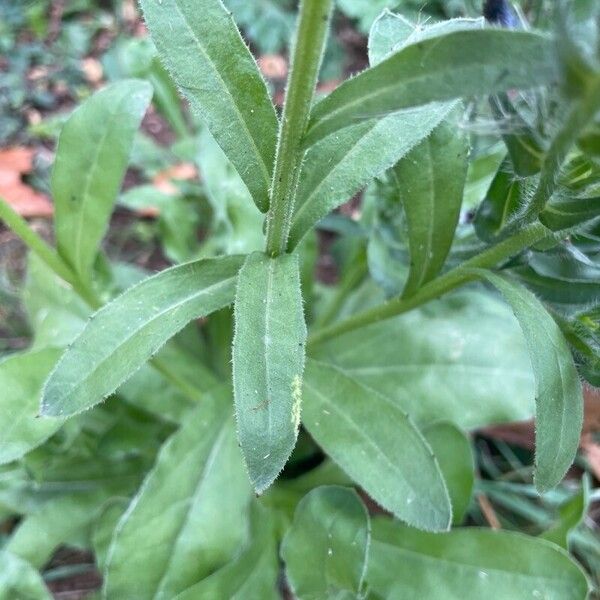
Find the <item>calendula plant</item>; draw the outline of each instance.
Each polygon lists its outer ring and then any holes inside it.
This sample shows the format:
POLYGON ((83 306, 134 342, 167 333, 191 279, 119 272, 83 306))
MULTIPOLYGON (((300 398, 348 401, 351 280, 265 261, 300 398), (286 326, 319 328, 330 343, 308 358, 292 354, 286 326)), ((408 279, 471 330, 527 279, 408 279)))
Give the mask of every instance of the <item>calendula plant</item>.
POLYGON ((586 490, 569 501, 559 522, 539 537, 461 526, 469 510, 475 475, 467 429, 536 416, 535 487, 542 494, 559 485, 576 456, 583 421, 582 379, 600 381, 598 342, 600 175, 600 8, 596 2, 560 3, 552 33, 487 25, 481 20, 456 19, 419 26, 387 10, 374 22, 369 39, 370 67, 319 100, 315 91, 334 1, 301 0, 283 111, 279 116, 250 52, 221 0, 141 0, 145 21, 162 62, 201 123, 202 133, 192 141, 215 214, 221 238, 198 247, 197 258, 150 276, 107 259, 100 246, 126 169, 135 133, 150 102, 153 86, 141 80, 121 80, 96 93, 71 115, 60 133, 52 178, 56 248, 49 247, 3 202, 0 216, 31 249, 25 301, 34 334, 31 348, 0 363, 0 515, 23 517, 0 551, 2 597, 48 598, 38 571, 61 543, 92 547, 104 578, 102 596, 111 599, 278 598, 286 585, 297 598, 586 598, 589 582, 569 553, 569 532, 586 513, 586 490), (315 227, 336 230, 339 282, 332 288, 314 282, 315 227), (330 213, 366 187, 360 220, 330 213))

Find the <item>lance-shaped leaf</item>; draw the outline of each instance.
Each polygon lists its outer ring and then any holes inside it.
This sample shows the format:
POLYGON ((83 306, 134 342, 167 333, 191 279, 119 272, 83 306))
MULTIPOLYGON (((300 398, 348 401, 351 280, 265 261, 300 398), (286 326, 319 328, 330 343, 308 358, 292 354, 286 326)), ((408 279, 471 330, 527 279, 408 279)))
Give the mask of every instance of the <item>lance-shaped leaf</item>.
POLYGON ((263 600, 280 600, 280 595, 277 589, 277 582, 279 574, 279 565, 273 513, 257 504, 252 505, 251 538, 249 544, 236 558, 195 585, 189 588, 177 596, 175 600, 196 600, 202 598, 221 598, 231 600, 246 600, 252 598, 263 600))
POLYGON ((439 273, 451 247, 460 213, 467 171, 469 146, 467 135, 457 124, 454 118, 449 118, 400 161, 394 168, 394 173, 400 200, 403 205, 407 220, 410 255, 410 266, 408 278, 403 292, 405 296, 410 296, 439 273))
POLYGON ((509 225, 516 216, 521 208, 523 203, 525 183, 512 173, 511 165, 509 159, 505 159, 498 169, 484 199, 479 206, 474 221, 474 226, 478 237, 487 242, 493 241, 505 227, 509 225))
POLYGON ((263 212, 267 211, 277 132, 277 118, 264 81, 230 14, 220 0, 140 0, 145 20, 160 56, 178 86, 189 101, 193 110, 201 117, 246 184, 256 204, 263 212))
POLYGON ((539 300, 530 292, 519 284, 505 277, 486 271, 475 271, 479 276, 487 280, 499 290, 511 307, 521 326, 528 348, 536 382, 536 449, 534 478, 537 489, 541 492, 549 490, 560 482, 573 461, 578 447, 583 418, 583 403, 582 386, 567 343, 560 329, 539 300))
POLYGON ((453 32, 446 35, 424 40, 407 46, 378 64, 346 82, 314 107, 305 140, 307 146, 332 133, 359 121, 427 103, 477 95, 489 94, 514 88, 528 88, 545 85, 558 79, 557 68, 553 53, 553 42, 551 38, 532 32, 496 30, 489 29, 453 32))
POLYGON ((126 80, 111 85, 95 94, 80 106, 69 118, 61 131, 51 181, 51 186, 55 209, 55 228, 58 252, 84 280, 88 278, 101 241, 105 233, 127 166, 134 137, 152 96, 152 86, 146 82, 138 80, 126 80))
POLYGON ((60 355, 60 349, 46 349, 11 356, 0 362, 0 388, 3 392, 0 396, 0 465, 18 459, 53 435, 64 424, 62 419, 38 418, 40 399, 44 382, 60 355))
POLYGON ((558 231, 600 220, 600 197, 587 198, 569 197, 563 197, 559 196, 551 199, 540 214, 539 219, 545 226, 554 231, 558 231))
POLYGON ((51 600, 53 597, 47 589, 41 576, 30 564, 16 556, 5 550, 0 550, 0 600, 13 600, 17 599, 36 600, 51 600))
POLYGON ((452 514, 448 493, 438 465, 431 450, 408 416, 392 401, 360 383, 335 366, 308 360, 306 373, 303 423, 315 440, 339 466, 359 484, 378 503, 397 517, 418 528, 433 531, 449 529, 452 514))
POLYGON ((93 315, 84 329, 61 358, 45 385, 42 401, 42 414, 50 416, 71 415, 87 409, 101 401, 132 375, 170 338, 192 320, 209 314, 231 303, 234 297, 236 276, 243 261, 242 257, 232 256, 223 258, 201 260, 170 268, 137 284, 93 315))
POLYGON ((254 253, 248 257, 239 274, 235 305, 235 333, 233 345, 233 382, 239 440, 253 486, 258 494, 270 486, 284 466, 295 445, 300 419, 306 332, 302 302, 297 255, 286 255, 270 258, 261 253, 254 253))
POLYGON ((370 520, 366 508, 356 492, 349 488, 334 486, 322 486, 311 491, 301 500, 296 509, 293 522, 283 541, 281 553, 286 566, 286 573, 295 597, 308 600, 316 598, 356 598, 360 596, 366 571, 370 538, 370 520))
POLYGON ((152 600, 173 598, 229 561, 246 537, 247 513, 251 492, 235 437, 235 431, 230 405, 230 388, 223 388, 216 393, 216 400, 206 397, 200 407, 189 414, 185 424, 163 446, 155 464, 119 524, 108 552, 104 592, 104 598, 135 598, 139 600, 152 600))
POLYGON ((373 179, 391 167, 424 138, 446 117, 453 104, 434 104, 409 110, 380 119, 372 119, 345 129, 335 136, 330 136, 309 149, 304 163, 296 199, 296 207, 290 235, 289 247, 293 248, 312 227, 332 210, 350 198, 373 179))
POLYGON ((387 599, 424 598, 431 600, 454 598, 473 600, 489 597, 500 600, 521 600, 540 599, 583 600, 587 596, 588 586, 584 573, 565 551, 551 543, 517 533, 470 528, 458 529, 445 534, 432 534, 420 532, 383 518, 375 518, 373 522, 371 547, 367 579, 368 586, 379 596, 387 599))

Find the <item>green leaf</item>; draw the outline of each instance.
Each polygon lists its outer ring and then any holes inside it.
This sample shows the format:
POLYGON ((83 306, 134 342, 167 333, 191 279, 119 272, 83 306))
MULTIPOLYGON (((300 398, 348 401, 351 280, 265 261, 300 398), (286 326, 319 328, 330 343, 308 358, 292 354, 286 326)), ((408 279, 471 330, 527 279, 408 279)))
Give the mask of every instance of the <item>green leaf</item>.
POLYGON ((69 494, 46 502, 38 511, 28 516, 21 522, 12 535, 6 546, 7 550, 16 556, 28 561, 34 567, 41 568, 47 563, 56 549, 61 545, 82 538, 88 542, 91 531, 91 524, 100 512, 103 503, 109 495, 104 491, 89 492, 69 494))
POLYGON ((560 329, 539 300, 530 292, 517 283, 505 277, 485 271, 478 271, 479 276, 487 280, 499 290, 510 305, 521 326, 529 351, 536 382, 536 451, 534 481, 539 492, 547 491, 559 483, 572 463, 578 448, 583 418, 583 403, 582 386, 567 343, 560 329))
POLYGON ((197 161, 208 200, 212 209, 211 234, 203 245, 203 253, 207 255, 217 254, 245 254, 264 249, 265 239, 263 231, 264 216, 251 201, 251 197, 246 186, 208 130, 204 130, 200 135, 197 161))
POLYGON ((548 598, 566 600, 583 600, 587 596, 588 586, 584 573, 562 549, 548 542, 516 533, 472 528, 458 529, 446 534, 431 534, 420 532, 382 518, 373 519, 372 541, 367 580, 372 590, 385 599, 424 598, 431 600, 457 598, 468 600, 488 597, 497 600, 528 600, 534 598, 548 598))
POLYGON ((451 517, 451 508, 447 490, 438 465, 429 447, 408 416, 392 401, 357 381, 340 368, 309 359, 306 372, 303 423, 315 440, 336 463, 362 487, 376 502, 399 518, 416 527, 432 531, 449 529, 451 517))
POLYGON ((375 177, 391 167, 424 138, 446 117, 453 105, 445 104, 431 104, 425 107, 405 111, 379 119, 372 119, 344 129, 337 134, 321 141, 309 149, 305 159, 296 199, 296 207, 290 234, 289 248, 293 248, 312 227, 332 210, 350 198, 375 177))
POLYGON ((27 259, 27 274, 23 294, 23 302, 29 323, 34 335, 33 344, 33 349, 41 349, 52 347, 63 349, 81 332, 90 313, 90 309, 71 287, 67 284, 33 253, 29 252, 27 259))
POLYGON ((443 36, 421 41, 405 47, 382 62, 340 85, 336 90, 314 107, 305 142, 307 146, 359 120, 368 119, 415 106, 469 96, 488 94, 514 88, 529 88, 553 83, 558 77, 552 39, 536 33, 490 29, 453 32, 443 36))
POLYGON ((25 561, 13 555, 5 550, 0 550, 0 600, 51 600, 52 596, 46 587, 39 573, 30 565, 25 561))
POLYGON ((200 407, 191 414, 179 431, 166 442, 140 490, 119 523, 108 554, 105 577, 104 598, 171 599, 220 567, 231 559, 246 535, 247 511, 251 493, 235 437, 235 431, 229 402, 230 390, 222 387, 214 399, 207 396, 200 407))
POLYGON ((0 420, 0 465, 20 458, 28 452, 41 444, 56 432, 64 423, 63 419, 39 418, 39 403, 44 382, 61 354, 59 349, 47 349, 13 355, 0 362, 0 420))
POLYGON ((463 521, 469 505, 473 488, 475 464, 470 441, 467 435, 450 422, 438 422, 423 428, 422 433, 437 459, 449 493, 452 507, 452 521, 456 526, 463 521))
POLYGON ((58 251, 63 258, 84 280, 88 280, 101 241, 105 233, 126 169, 135 134, 151 99, 152 89, 148 83, 140 80, 126 80, 109 86, 95 94, 74 111, 63 127, 59 138, 56 157, 52 174, 51 186, 55 209, 55 226, 58 251))
POLYGON ((499 94, 490 98, 490 104, 492 111, 500 126, 500 128, 504 120, 510 123, 509 130, 503 133, 503 139, 509 153, 511 162, 516 174, 522 177, 528 177, 540 172, 543 160, 544 149, 538 134, 522 116, 507 94, 499 94))
POLYGON ((480 291, 462 291, 401 316, 345 334, 319 345, 310 356, 319 360, 337 365, 352 377, 390 399, 421 425, 440 420, 449 420, 465 430, 490 424, 529 419, 533 415, 534 382, 522 333, 511 311, 500 300, 480 291))
POLYGON ((421 286, 438 275, 450 250, 459 218, 467 172, 469 146, 468 137, 452 118, 435 128, 434 132, 402 159, 393 169, 400 199, 406 214, 410 255, 410 270, 403 294, 407 296, 413 295, 421 286))
POLYGON ((254 510, 251 524, 253 530, 249 544, 235 559, 197 584, 189 588, 177 596, 175 600, 196 600, 202 598, 212 599, 245 600, 254 598, 262 600, 280 600, 280 596, 277 590, 277 581, 279 573, 279 566, 273 516, 271 512, 257 504, 252 505, 254 510))
POLYGON ((600 266, 580 256, 565 252, 533 253, 529 258, 529 265, 516 267, 510 270, 542 300, 562 305, 582 305, 586 308, 600 302, 600 266))
POLYGON ((586 224, 592 221, 600 219, 600 197, 593 198, 561 197, 560 195, 551 199, 546 205, 544 209, 539 216, 540 221, 547 227, 553 231, 558 231, 586 224))
POLYGON ((590 484, 589 479, 586 474, 582 480, 581 489, 565 503, 559 507, 559 520, 555 525, 543 533, 540 537, 556 544, 567 550, 569 549, 569 538, 571 533, 584 519, 588 510, 590 501, 590 484))
POLYGON ((500 234, 502 230, 510 224, 522 208, 525 188, 525 184, 523 180, 517 177, 512 173, 509 159, 505 159, 499 167, 496 173, 484 199, 477 209, 474 221, 475 230, 479 238, 487 242, 491 242, 500 234))
POLYGON ((424 27, 419 24, 413 23, 400 14, 395 14, 386 9, 373 24, 370 31, 368 48, 370 65, 373 66, 404 47, 422 40, 438 37, 451 32, 478 29, 483 29, 485 22, 483 18, 474 19, 460 18, 444 20, 424 27))
POLYGON ((190 103, 192 108, 203 120, 246 184, 256 204, 263 212, 267 211, 278 125, 276 115, 264 81, 231 16, 219 0, 140 0, 145 20, 160 56, 175 81, 190 103))
POLYGON ((209 314, 231 303, 234 295, 236 277, 243 259, 236 256, 202 260, 170 268, 141 282, 98 311, 62 357, 46 383, 42 401, 42 414, 50 416, 72 415, 87 409, 101 401, 134 373, 170 338, 192 320, 209 314))
POLYGON ((322 486, 313 490, 300 501, 295 512, 294 520, 283 541, 281 554, 286 566, 287 578, 294 594, 299 600, 321 598, 334 598, 349 597, 356 598, 360 595, 366 570, 370 537, 370 518, 364 505, 355 490, 337 486, 322 486))
POLYGON ((257 493, 261 493, 269 487, 283 468, 295 445, 300 420, 302 385, 306 334, 299 275, 298 255, 283 255, 272 259, 261 253, 254 253, 248 257, 239 274, 235 305, 235 333, 233 345, 233 382, 239 440, 252 483, 257 493))
POLYGON ((92 528, 91 538, 95 561, 98 568, 101 572, 105 570, 108 551, 113 535, 118 523, 127 509, 129 500, 126 498, 117 498, 109 499, 102 508, 92 528))

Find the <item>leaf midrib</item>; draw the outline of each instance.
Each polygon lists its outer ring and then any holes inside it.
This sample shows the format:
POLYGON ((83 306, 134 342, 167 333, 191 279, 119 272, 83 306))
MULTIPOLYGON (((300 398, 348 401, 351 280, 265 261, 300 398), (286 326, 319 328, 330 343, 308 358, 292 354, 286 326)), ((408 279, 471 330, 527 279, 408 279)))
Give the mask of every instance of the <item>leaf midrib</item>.
MULTIPOLYGON (((71 386, 70 390, 53 403, 55 404, 63 402, 88 381, 108 360, 134 337, 138 335, 147 328, 153 324, 156 320, 188 303, 190 303, 204 295, 213 293, 221 288, 231 284, 237 278, 232 277, 222 280, 208 287, 197 291, 174 304, 171 304, 154 315, 142 325, 138 328, 132 331, 115 346, 113 346, 111 352, 103 357, 91 370, 87 371, 87 375, 71 386)), ((62 359, 54 370, 57 371, 62 363, 62 359)))
POLYGON ((190 33, 198 48, 210 65, 217 78, 221 83, 224 91, 231 100, 232 105, 242 125, 248 139, 256 154, 259 158, 259 166, 263 179, 264 189, 270 189, 271 179, 267 166, 254 138, 251 133, 247 123, 236 101, 235 97, 231 92, 212 58, 204 48, 194 31, 188 22, 186 17, 179 5, 179 1, 175 0, 174 5, 184 24, 190 33))

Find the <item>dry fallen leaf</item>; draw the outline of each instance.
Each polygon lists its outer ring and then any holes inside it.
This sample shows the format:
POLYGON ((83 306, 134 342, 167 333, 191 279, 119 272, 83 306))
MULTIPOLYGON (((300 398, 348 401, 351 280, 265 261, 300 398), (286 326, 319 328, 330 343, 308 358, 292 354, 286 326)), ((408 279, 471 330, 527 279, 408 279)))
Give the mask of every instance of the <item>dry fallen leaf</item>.
POLYGON ((0 196, 19 214, 24 217, 50 217, 53 213, 53 207, 47 196, 36 191, 30 186, 23 182, 23 175, 30 173, 33 167, 33 159, 34 149, 22 147, 15 147, 0 150, 0 196))
POLYGON ((195 179, 198 175, 197 168, 191 163, 179 163, 160 172, 154 176, 153 181, 154 186, 163 193, 170 194, 176 194, 179 190, 173 182, 177 180, 184 181, 189 181, 195 179))
POLYGON ((286 59, 280 55, 269 54, 259 57, 257 61, 259 68, 264 76, 269 79, 285 79, 288 72, 288 65, 286 59))

